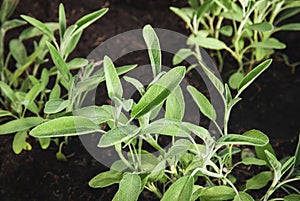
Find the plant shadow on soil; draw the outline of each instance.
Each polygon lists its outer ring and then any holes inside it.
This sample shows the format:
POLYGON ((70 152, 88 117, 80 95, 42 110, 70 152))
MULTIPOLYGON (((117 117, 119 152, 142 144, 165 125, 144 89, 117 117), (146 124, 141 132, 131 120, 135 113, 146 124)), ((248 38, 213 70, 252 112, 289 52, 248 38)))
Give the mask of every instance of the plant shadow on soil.
MULTIPOLYGON (((41 150, 37 142, 33 138, 29 139, 33 147, 33 151, 24 151, 19 155, 14 154, 11 147, 13 135, 0 136, 0 197, 2 201, 21 201, 28 200, 35 201, 39 200, 56 201, 64 200, 75 201, 103 201, 111 200, 117 190, 117 185, 102 189, 92 189, 86 184, 93 176, 108 169, 90 156, 81 143, 78 137, 72 137, 69 143, 63 150, 68 157, 68 162, 57 161, 55 155, 57 148, 53 142, 48 150, 41 150)), ((293 154, 297 135, 300 130, 299 118, 300 110, 299 98, 300 82, 300 70, 296 69, 295 74, 291 74, 291 69, 280 62, 276 62, 244 93, 242 102, 235 108, 230 122, 231 132, 239 133, 252 128, 259 129, 268 134, 279 158, 293 154)), ((57 9, 60 2, 65 4, 69 24, 74 22, 81 16, 103 6, 110 6, 110 11, 98 22, 87 29, 78 47, 72 57, 79 56, 84 57, 99 44, 105 40, 117 34, 130 30, 140 28, 149 23, 154 27, 173 30, 187 35, 188 33, 183 22, 179 19, 167 8, 171 5, 181 7, 186 4, 178 0, 170 0, 166 1, 156 0, 149 1, 145 0, 121 0, 103 1, 85 0, 45 1, 39 0, 35 1, 21 0, 15 15, 24 14, 33 16, 43 21, 52 21, 57 20, 57 9)), ((286 42, 288 48, 284 51, 292 58, 300 58, 300 50, 298 44, 298 33, 292 32, 278 35, 282 41, 286 42)), ((157 200, 150 192, 144 191, 139 200, 151 201, 157 200)), ((142 59, 133 57, 131 63, 142 59)))

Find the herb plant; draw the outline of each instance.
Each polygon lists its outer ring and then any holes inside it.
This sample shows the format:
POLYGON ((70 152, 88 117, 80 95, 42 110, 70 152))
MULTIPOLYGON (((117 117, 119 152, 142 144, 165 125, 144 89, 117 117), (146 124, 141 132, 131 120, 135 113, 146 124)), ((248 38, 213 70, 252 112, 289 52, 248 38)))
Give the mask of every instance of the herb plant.
MULTIPOLYGON (((4 0, 1 8, 2 20, 2 33, 4 34, 7 29, 28 23, 34 26, 23 30, 17 39, 12 39, 9 43, 9 52, 4 60, 4 48, 2 43, 1 78, 0 84, 1 94, 0 101, 4 110, 0 110, 0 122, 4 122, 0 127, 0 134, 5 134, 16 133, 13 142, 13 150, 17 155, 23 150, 30 150, 31 146, 27 141, 29 129, 43 122, 47 119, 51 119, 59 113, 66 113, 72 109, 72 104, 70 96, 73 82, 75 78, 70 72, 88 64, 86 59, 80 58, 68 59, 68 57, 76 47, 85 28, 103 16, 108 11, 107 7, 82 17, 73 25, 67 26, 64 6, 60 3, 59 10, 59 23, 50 22, 44 23, 31 17, 23 15, 21 17, 26 21, 20 20, 14 20, 6 21, 16 6, 18 1, 14 1, 4 0), (39 41, 34 41, 34 50, 30 55, 22 41, 40 36, 39 41), (12 58, 15 62, 15 68, 8 67, 12 58), (55 36, 55 30, 59 30, 59 42, 55 36), (47 68, 52 60, 55 65, 54 67, 47 68), (52 59, 49 61, 46 56, 49 51, 52 59), (51 80, 54 80, 54 85, 51 80), (62 92, 64 89, 66 93, 62 92)), ((50 144, 50 138, 39 139, 40 146, 45 150, 50 144)), ((57 158, 64 160, 66 159, 61 152, 63 144, 67 143, 67 138, 60 144, 57 158)), ((53 140, 59 145, 59 139, 53 140)))
MULTIPOLYGON (((218 62, 219 70, 222 71, 225 62, 228 62, 228 54, 237 62, 238 68, 231 76, 229 80, 230 88, 237 89, 239 83, 243 78, 257 63, 269 58, 274 54, 276 50, 283 49, 287 46, 275 37, 275 33, 282 31, 300 31, 300 23, 283 23, 288 19, 294 16, 300 12, 300 2, 288 0, 189 0, 190 7, 184 8, 179 8, 171 7, 171 10, 181 18, 185 22, 187 27, 191 32, 189 45, 199 45, 204 48, 212 50, 211 54, 218 62)), ((179 55, 189 57, 192 53, 187 49, 183 49, 178 52, 179 55)), ((294 69, 299 63, 290 64, 286 55, 282 55, 282 59, 294 69)), ((175 60, 173 64, 178 64, 180 61, 175 60)))
MULTIPOLYGON (((232 108, 241 100, 240 95, 254 80, 270 66, 271 60, 264 61, 246 75, 239 84, 237 93, 234 97, 227 84, 222 83, 209 68, 205 66, 200 53, 200 48, 197 44, 193 53, 196 57, 205 74, 221 96, 224 109, 223 124, 219 125, 216 121, 217 114, 214 107, 206 97, 192 85, 187 88, 203 115, 210 119, 215 125, 221 137, 217 139, 205 128, 182 120, 185 109, 185 103, 180 84, 185 76, 186 70, 185 66, 177 66, 166 72, 162 71, 160 46, 157 36, 150 25, 146 25, 143 30, 143 36, 147 46, 153 74, 153 80, 147 87, 143 86, 139 80, 131 77, 124 77, 124 79, 135 86, 141 97, 137 102, 123 97, 123 89, 119 76, 120 68, 116 68, 108 56, 104 56, 102 73, 90 74, 92 80, 99 75, 103 75, 100 80, 105 80, 108 95, 113 104, 109 105, 80 107, 81 95, 76 95, 79 99, 71 115, 62 116, 51 120, 47 120, 30 131, 30 135, 40 138, 57 137, 64 137, 87 134, 97 134, 101 135, 98 148, 113 147, 120 158, 112 164, 109 171, 100 173, 90 180, 89 185, 94 188, 101 188, 118 183, 120 187, 112 200, 137 201, 141 192, 146 189, 152 192, 163 201, 176 200, 176 201, 205 200, 255 200, 251 194, 254 190, 269 186, 261 200, 279 200, 272 197, 275 191, 281 188, 287 192, 287 196, 279 199, 290 200, 299 200, 299 190, 292 186, 292 182, 300 180, 298 167, 300 163, 299 153, 300 149, 300 141, 298 144, 295 156, 287 159, 283 162, 278 161, 266 135, 259 130, 251 130, 241 134, 231 134, 228 130, 229 119, 232 108), (236 184, 235 169, 239 165, 254 166, 264 166, 269 169, 258 174, 247 180, 244 187, 236 184), (170 140, 171 145, 168 149, 164 149, 161 140, 162 136, 170 140), (157 119, 158 112, 165 106, 164 117, 157 119), (256 156, 254 152, 248 153, 244 146, 251 146, 255 148, 256 156), (151 152, 147 147, 155 148, 156 152, 151 152), (102 124, 109 125, 106 130, 102 124), (234 162, 233 157, 237 158, 238 162, 234 162)), ((90 79, 83 76, 83 80, 73 86, 79 88, 90 79)), ((94 82, 93 88, 97 86, 97 82, 94 82)))

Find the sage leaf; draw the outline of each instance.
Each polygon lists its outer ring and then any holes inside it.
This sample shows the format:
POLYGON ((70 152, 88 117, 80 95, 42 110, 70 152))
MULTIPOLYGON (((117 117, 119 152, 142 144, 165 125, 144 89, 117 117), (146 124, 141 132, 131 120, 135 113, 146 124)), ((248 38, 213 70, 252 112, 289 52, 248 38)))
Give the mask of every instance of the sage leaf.
POLYGON ((184 77, 185 73, 186 72, 185 67, 175 67, 161 77, 159 80, 152 84, 136 105, 134 105, 132 109, 131 116, 133 118, 138 118, 147 113, 163 102, 172 92, 175 88, 179 86, 180 83, 184 77))
POLYGON ((109 172, 111 171, 105 171, 107 172, 103 172, 93 177, 88 183, 90 187, 95 188, 101 188, 109 186, 113 184, 118 183, 120 182, 123 176, 123 174, 119 172, 113 173, 109 172))
POLYGON ((142 189, 142 182, 140 176, 136 174, 132 173, 128 173, 126 174, 125 174, 120 182, 119 186, 118 195, 118 201, 137 201, 140 193, 142 189))
POLYGON ((168 119, 177 120, 181 121, 183 119, 185 110, 185 103, 183 94, 181 89, 179 85, 168 97, 166 101, 165 118, 168 119))
POLYGON ((182 176, 184 177, 179 178, 176 182, 172 184, 168 190, 166 191, 161 200, 162 201, 171 201, 169 200, 176 201, 190 201, 192 196, 193 190, 194 181, 193 177, 186 176, 182 176))
POLYGON ((32 127, 39 125, 44 120, 40 117, 25 117, 27 118, 23 118, 10 121, 4 124, 0 125, 0 134, 5 134, 14 133, 20 131, 26 130, 32 127))
POLYGON ((260 189, 264 187, 271 181, 273 177, 272 176, 272 172, 268 171, 263 171, 265 172, 260 172, 260 173, 254 176, 248 180, 247 179, 246 185, 246 189, 249 190, 253 190, 260 189))
POLYGON ((41 138, 50 137, 54 137, 71 136, 87 134, 97 132, 99 129, 97 125, 87 118, 83 117, 75 116, 65 116, 67 117, 62 117, 48 121, 38 126, 31 130, 29 134, 34 137, 41 138))
POLYGON ((234 189, 230 188, 232 187, 224 186, 215 186, 211 187, 205 188, 201 191, 200 196, 200 200, 207 201, 221 201, 233 199, 235 196, 236 195, 234 189))

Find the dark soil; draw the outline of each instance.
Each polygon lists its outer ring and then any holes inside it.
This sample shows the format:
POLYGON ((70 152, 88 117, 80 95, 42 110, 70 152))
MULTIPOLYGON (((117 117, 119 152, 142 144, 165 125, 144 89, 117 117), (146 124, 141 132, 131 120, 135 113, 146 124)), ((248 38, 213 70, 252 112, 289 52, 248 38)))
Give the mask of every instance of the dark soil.
MULTIPOLYGON (((41 150, 37 142, 30 138, 33 149, 32 151, 24 151, 18 155, 13 154, 11 146, 13 135, 0 136, 0 201, 22 201, 27 200, 36 201, 40 200, 53 201, 67 200, 72 201, 102 201, 111 200, 117 189, 117 185, 103 189, 91 189, 86 183, 95 175, 107 169, 89 155, 77 137, 72 137, 69 143, 63 150, 68 158, 68 162, 57 161, 55 155, 57 147, 53 142, 48 150, 41 150)), ((63 1, 66 9, 69 24, 73 23, 80 17, 101 7, 110 7, 109 12, 101 19, 86 30, 78 47, 72 57, 78 56, 85 57, 99 44, 109 38, 125 31, 141 28, 146 24, 150 24, 154 27, 172 30, 185 34, 189 34, 183 22, 168 9, 171 5, 181 7, 185 5, 185 1, 173 0, 115 0, 107 1, 83 0, 48 1, 40 0, 21 0, 15 15, 26 14, 37 18, 43 21, 56 21, 58 4, 63 1)), ((300 109, 299 99, 300 95, 300 69, 296 69, 295 73, 291 74, 291 69, 282 62, 274 62, 270 68, 244 93, 242 102, 235 108, 230 122, 231 132, 238 133, 254 128, 261 130, 269 136, 278 156, 282 157, 293 154, 296 142, 296 138, 300 129, 299 119, 300 109)), ((278 35, 282 41, 286 42, 288 47, 285 51, 293 61, 300 60, 299 33, 293 32, 278 35)), ((157 200, 146 190, 139 199, 145 201, 157 200)))

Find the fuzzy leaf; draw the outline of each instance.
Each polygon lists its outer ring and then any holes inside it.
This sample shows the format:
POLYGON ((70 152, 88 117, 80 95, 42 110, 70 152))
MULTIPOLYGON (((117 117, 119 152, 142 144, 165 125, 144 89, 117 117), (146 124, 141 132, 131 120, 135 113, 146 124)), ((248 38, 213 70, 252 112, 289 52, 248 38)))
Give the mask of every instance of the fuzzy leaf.
POLYGON ((207 188, 206 188, 201 191, 200 196, 200 200, 207 201, 220 201, 233 199, 235 196, 236 195, 234 189, 230 188, 232 187, 224 186, 215 186, 207 188))
POLYGON ((7 134, 16 132, 26 130, 30 128, 39 125, 41 122, 42 124, 43 119, 39 117, 25 117, 27 118, 23 118, 15 120, 10 121, 4 124, 0 125, 0 134, 7 134))
POLYGON ((264 187, 271 181, 273 177, 272 176, 272 172, 268 171, 263 171, 265 172, 260 172, 260 173, 247 180, 246 185, 246 189, 250 190, 254 190, 263 188, 264 187))
POLYGON ((180 178, 176 181, 176 182, 172 184, 168 190, 166 191, 161 200, 162 201, 185 201, 190 201, 192 196, 193 190, 194 181, 193 177, 184 176, 180 178))
POLYGON ((205 37, 200 36, 196 36, 192 35, 193 36, 189 37, 188 42, 189 44, 193 44, 198 45, 204 48, 216 50, 219 50, 227 48, 227 45, 222 41, 215 38, 205 37))
POLYGON ((52 99, 48 101, 47 101, 45 105, 44 112, 46 114, 52 114, 60 112, 66 108, 68 106, 69 102, 68 100, 58 99, 52 99))
POLYGON ((118 195, 118 201, 137 201, 140 193, 142 189, 142 182, 140 176, 136 174, 130 173, 126 173, 128 174, 125 174, 120 182, 119 186, 118 195))
POLYGON ((181 89, 179 85, 168 97, 166 101, 165 118, 168 119, 177 120, 181 121, 183 119, 185 111, 185 106, 184 97, 181 89))
POLYGON ((93 188, 101 188, 105 187, 110 186, 113 184, 118 183, 120 182, 123 176, 123 174, 119 172, 113 173, 109 172, 111 171, 105 171, 107 172, 103 172, 93 177, 89 182, 89 186, 93 188))
POLYGON ((176 65, 180 63, 190 56, 193 55, 193 51, 190 49, 181 49, 177 52, 176 53, 173 58, 173 65, 176 65))
POLYGON ((262 32, 272 31, 274 28, 274 26, 268 22, 263 22, 259 23, 253 24, 247 27, 248 29, 257 31, 262 32))

